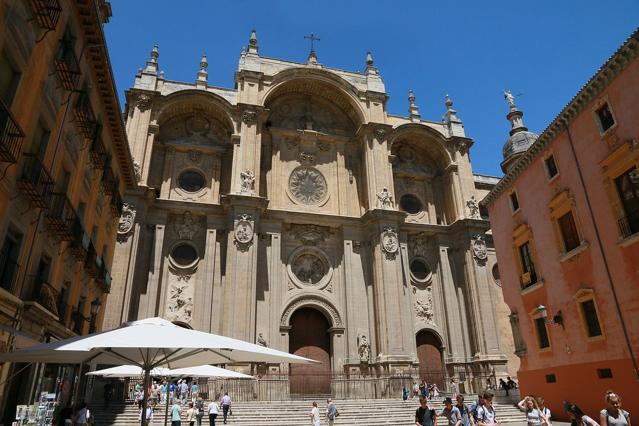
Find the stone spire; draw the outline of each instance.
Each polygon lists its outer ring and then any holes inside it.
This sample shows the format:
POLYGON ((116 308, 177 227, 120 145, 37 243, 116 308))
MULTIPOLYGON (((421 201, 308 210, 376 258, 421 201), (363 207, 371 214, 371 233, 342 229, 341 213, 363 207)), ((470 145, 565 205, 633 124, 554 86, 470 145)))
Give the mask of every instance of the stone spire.
POLYGON ((445 103, 447 110, 443 118, 444 122, 449 123, 461 123, 461 119, 457 116, 457 112, 453 107, 453 101, 451 97, 447 94, 446 93, 445 99, 445 103))
POLYGON ((538 135, 530 131, 524 126, 523 119, 523 112, 519 110, 515 102, 515 97, 508 89, 504 93, 504 98, 508 105, 509 111, 506 117, 511 123, 510 135, 503 147, 503 160, 501 164, 502 169, 506 174, 517 161, 537 139, 538 135))
POLYGON ((419 122, 421 117, 418 106, 416 105, 415 100, 416 99, 414 93, 411 88, 408 93, 409 109, 409 116, 412 122, 419 122))
POLYGON ((372 53, 368 50, 366 57, 366 73, 367 75, 372 74, 378 74, 378 71, 374 64, 372 53))
POLYGON ((208 73, 207 71, 208 63, 206 55, 204 54, 201 58, 200 64, 200 68, 197 75, 196 86, 197 87, 202 87, 206 88, 208 79, 208 73))
POLYGON ((258 53, 259 51, 258 42, 255 29, 252 29, 247 49, 247 53, 259 54, 258 53))
POLYGON ((157 60, 159 56, 159 48, 158 44, 154 44, 152 51, 151 51, 149 60, 147 60, 146 65, 146 67, 144 71, 145 73, 149 73, 157 75, 158 67, 158 62, 157 60))

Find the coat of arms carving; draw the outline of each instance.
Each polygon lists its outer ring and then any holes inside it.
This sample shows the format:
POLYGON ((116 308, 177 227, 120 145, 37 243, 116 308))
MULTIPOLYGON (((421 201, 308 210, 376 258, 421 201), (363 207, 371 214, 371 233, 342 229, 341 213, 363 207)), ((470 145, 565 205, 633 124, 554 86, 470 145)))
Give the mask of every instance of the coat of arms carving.
POLYGON ((128 203, 124 203, 122 213, 119 219, 118 223, 117 238, 118 242, 125 242, 132 233, 135 219, 136 211, 134 205, 128 203))
POLYGON ((471 240, 471 248, 474 256, 476 260, 479 265, 485 265, 488 256, 487 251, 487 246, 484 237, 478 234, 473 236, 471 240))
POLYGON ((240 214, 237 218, 235 226, 234 236, 236 245, 241 251, 245 251, 249 248, 253 241, 253 237, 254 233, 253 224, 251 215, 247 214, 240 214))
POLYGON ((395 257, 399 249, 399 243, 397 233, 392 227, 388 227, 382 232, 381 237, 381 243, 382 249, 386 255, 387 258, 391 259, 395 257))

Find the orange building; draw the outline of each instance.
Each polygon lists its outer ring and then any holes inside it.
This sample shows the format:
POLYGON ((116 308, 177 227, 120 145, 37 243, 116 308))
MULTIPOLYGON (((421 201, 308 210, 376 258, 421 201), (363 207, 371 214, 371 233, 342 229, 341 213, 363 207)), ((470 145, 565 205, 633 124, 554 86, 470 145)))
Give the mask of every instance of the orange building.
POLYGON ((499 265, 505 301, 509 305, 517 355, 522 359, 518 376, 522 394, 543 395, 555 418, 565 418, 562 402, 568 400, 579 405, 587 414, 597 419, 599 410, 604 407, 604 392, 610 388, 621 394, 625 408, 639 412, 639 379, 636 368, 639 349, 639 61, 639 34, 637 30, 583 87, 540 136, 526 130, 513 96, 506 92, 509 109, 507 117, 512 124, 511 135, 504 147, 504 177, 482 202, 488 208, 499 265))

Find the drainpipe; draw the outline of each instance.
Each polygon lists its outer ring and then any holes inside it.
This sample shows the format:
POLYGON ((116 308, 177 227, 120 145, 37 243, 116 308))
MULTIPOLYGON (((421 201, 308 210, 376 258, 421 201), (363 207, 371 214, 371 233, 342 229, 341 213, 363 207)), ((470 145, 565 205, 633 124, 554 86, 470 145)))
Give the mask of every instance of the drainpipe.
POLYGON ((585 197, 591 220, 594 229, 598 247, 601 254, 609 285, 613 296, 614 306, 620 322, 625 342, 627 346, 632 363, 635 380, 639 381, 639 369, 637 364, 637 360, 633 351, 631 342, 621 309, 616 289, 610 270, 607 257, 603 247, 598 226, 595 220, 593 211, 587 187, 585 183, 581 167, 574 145, 568 123, 566 123, 566 130, 571 151, 576 164, 580 183, 585 197))

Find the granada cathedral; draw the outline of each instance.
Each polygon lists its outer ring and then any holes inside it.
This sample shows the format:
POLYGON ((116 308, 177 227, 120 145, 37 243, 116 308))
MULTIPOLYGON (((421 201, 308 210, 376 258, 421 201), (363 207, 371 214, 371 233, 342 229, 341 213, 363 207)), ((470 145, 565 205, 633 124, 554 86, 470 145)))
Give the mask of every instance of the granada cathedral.
POLYGON ((462 391, 475 392, 517 371, 508 307, 504 304, 488 220, 478 203, 498 179, 473 173, 469 156, 473 143, 447 96, 442 105, 443 119, 425 120, 420 115, 414 94, 409 92, 407 117, 389 115, 385 109, 389 94, 369 52, 363 72, 346 71, 323 66, 312 48, 305 64, 261 56, 254 30, 240 57, 232 89, 208 85, 207 58, 202 57, 194 82, 172 81, 160 71, 158 46, 154 47, 144 69, 137 71, 134 86, 126 92, 125 124, 138 178, 137 189, 126 194, 124 213, 120 219, 113 268, 113 283, 103 327, 108 330, 133 319, 160 316, 189 328, 216 333, 311 357, 321 363, 307 366, 261 366, 263 373, 284 376, 290 394, 340 394, 366 391, 364 386, 342 386, 365 378, 378 380, 402 374, 447 388, 453 379, 462 391))

